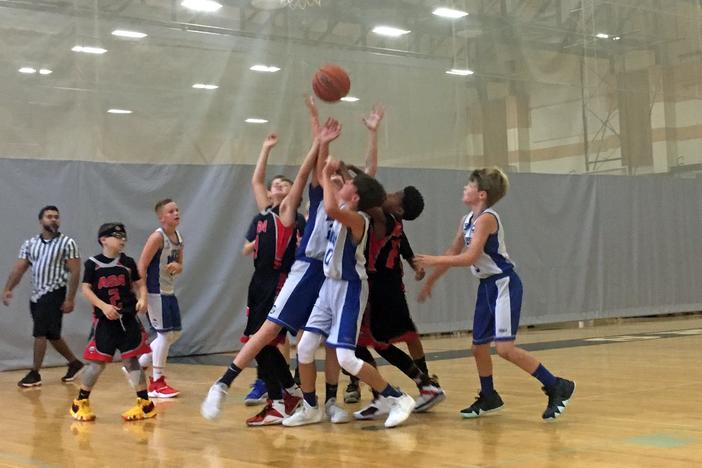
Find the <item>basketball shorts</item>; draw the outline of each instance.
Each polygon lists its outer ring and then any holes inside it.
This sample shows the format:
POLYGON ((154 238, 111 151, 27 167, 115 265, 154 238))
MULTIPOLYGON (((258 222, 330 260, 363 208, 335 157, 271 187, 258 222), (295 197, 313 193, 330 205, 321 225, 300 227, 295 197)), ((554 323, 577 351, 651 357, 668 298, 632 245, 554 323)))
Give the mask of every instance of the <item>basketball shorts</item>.
MULTIPOLYGON (((272 306, 286 278, 287 274, 281 271, 269 270, 255 272, 250 282, 248 291, 247 304, 247 321, 244 333, 244 337, 250 336, 256 333, 265 321, 272 306)), ((244 342, 248 340, 243 339, 244 342)))
POLYGON ((321 261, 316 260, 311 262, 297 260, 293 265, 289 274, 273 305, 268 314, 267 319, 285 328, 293 335, 297 334, 298 330, 304 327, 308 320, 318 297, 325 278, 321 261))
POLYGON ((66 288, 62 287, 41 296, 36 302, 30 302, 30 310, 33 321, 33 337, 45 337, 49 340, 57 340, 61 338, 63 313, 61 308, 66 296, 66 288))
POLYGON ((478 288, 473 326, 473 344, 483 344, 495 341, 514 341, 519 324, 523 292, 521 280, 515 271, 511 271, 507 273, 492 276, 481 280, 478 288))
POLYGON ((178 301, 175 295, 148 294, 147 298, 148 306, 148 318, 151 326, 156 332, 177 331, 182 330, 181 317, 178 301))
POLYGON ((370 315, 368 322, 370 327, 370 332, 374 339, 381 342, 392 343, 412 340, 417 338, 417 328, 411 317, 406 298, 404 285, 400 276, 387 278, 375 276, 369 279, 369 298, 366 313, 370 315))
POLYGON ((120 351, 122 359, 140 356, 151 351, 147 341, 147 335, 140 320, 132 313, 124 313, 119 320, 112 320, 105 318, 94 318, 88 345, 83 353, 86 360, 111 362, 116 351, 120 351))
POLYGON ((326 278, 322 286, 304 330, 325 336, 327 346, 351 349, 355 349, 363 311, 366 305, 368 296, 368 284, 366 280, 350 281, 326 278))

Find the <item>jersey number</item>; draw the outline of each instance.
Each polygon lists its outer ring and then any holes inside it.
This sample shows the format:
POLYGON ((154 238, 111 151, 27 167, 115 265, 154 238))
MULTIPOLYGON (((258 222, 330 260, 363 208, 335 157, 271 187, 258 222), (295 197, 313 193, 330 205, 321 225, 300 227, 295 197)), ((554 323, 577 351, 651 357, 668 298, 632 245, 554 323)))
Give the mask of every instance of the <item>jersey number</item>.
POLYGON ((108 290, 109 300, 111 305, 115 307, 119 307, 120 305, 120 296, 118 288, 111 288, 109 289, 108 290))

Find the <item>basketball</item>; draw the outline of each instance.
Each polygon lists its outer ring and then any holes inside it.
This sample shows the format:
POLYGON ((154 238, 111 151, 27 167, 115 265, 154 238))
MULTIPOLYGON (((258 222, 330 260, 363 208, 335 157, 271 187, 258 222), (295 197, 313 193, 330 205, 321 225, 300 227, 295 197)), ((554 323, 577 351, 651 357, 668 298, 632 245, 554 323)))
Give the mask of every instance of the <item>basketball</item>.
POLYGON ((350 89, 350 79, 348 73, 342 68, 337 65, 331 64, 324 65, 315 73, 312 84, 313 90, 316 96, 322 100, 328 102, 334 102, 338 101, 343 97, 347 95, 350 89))

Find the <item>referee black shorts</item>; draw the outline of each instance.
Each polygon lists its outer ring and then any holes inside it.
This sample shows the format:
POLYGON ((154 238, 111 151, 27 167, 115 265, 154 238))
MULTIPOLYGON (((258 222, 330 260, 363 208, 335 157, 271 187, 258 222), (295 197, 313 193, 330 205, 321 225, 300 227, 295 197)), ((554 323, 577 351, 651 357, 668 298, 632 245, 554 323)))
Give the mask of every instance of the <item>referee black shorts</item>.
POLYGON ((62 323, 63 313, 61 309, 66 297, 66 288, 63 287, 45 294, 39 298, 37 302, 30 302, 30 310, 33 320, 33 337, 45 337, 50 340, 57 340, 61 338, 62 323))

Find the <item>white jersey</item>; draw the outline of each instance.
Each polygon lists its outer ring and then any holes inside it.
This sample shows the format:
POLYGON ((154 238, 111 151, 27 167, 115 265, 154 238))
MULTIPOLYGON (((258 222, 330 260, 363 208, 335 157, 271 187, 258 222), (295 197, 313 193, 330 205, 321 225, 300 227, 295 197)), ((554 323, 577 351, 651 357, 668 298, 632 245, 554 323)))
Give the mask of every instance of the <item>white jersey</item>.
POLYGON ((364 233, 359 243, 355 245, 351 231, 343 224, 335 220, 331 225, 327 233, 327 243, 323 266, 325 277, 349 281, 368 279, 365 267, 365 250, 370 223, 368 215, 363 212, 357 212, 364 218, 364 233))
POLYGON ((479 217, 488 214, 493 215, 497 221, 498 228, 496 233, 489 235, 482 252, 471 268, 472 273, 479 278, 486 278, 498 274, 507 273, 513 269, 514 265, 509 258, 504 240, 504 230, 499 215, 493 210, 488 208, 474 218, 473 211, 463 218, 463 228, 465 245, 469 247, 475 228, 475 220, 479 217))
POLYGON ((155 232, 159 232, 163 240, 163 247, 157 251, 147 268, 147 289, 149 294, 156 294, 173 295, 175 276, 168 272, 166 267, 170 262, 178 261, 183 245, 183 240, 179 232, 176 230, 177 243, 172 242, 162 228, 158 228, 155 232))
POLYGON ((305 261, 314 260, 323 260, 327 245, 327 233, 334 220, 328 217, 323 204, 323 190, 321 186, 312 186, 310 183, 309 190, 309 196, 310 206, 308 219, 304 230, 303 235, 296 253, 296 260, 301 260, 305 261))

